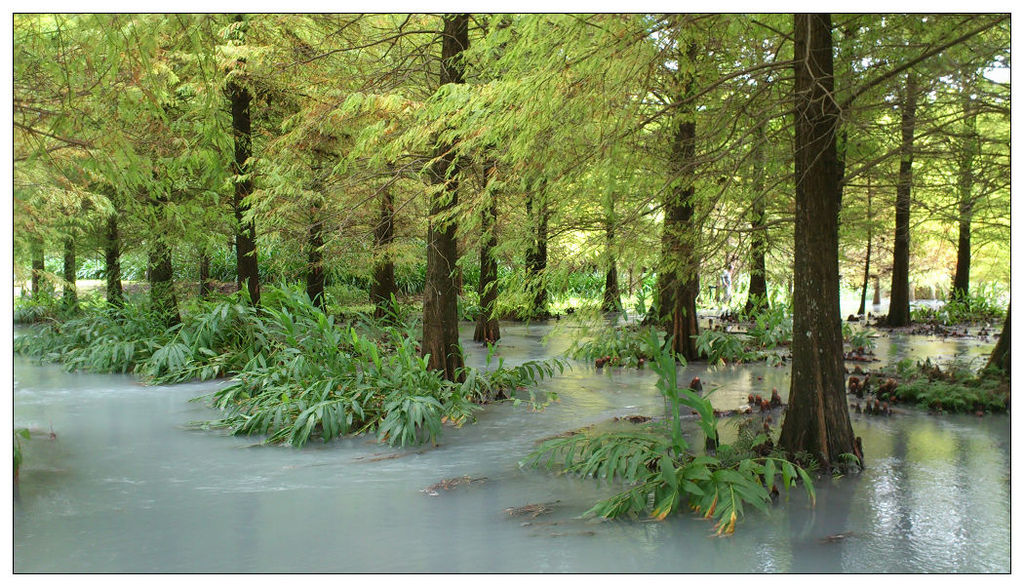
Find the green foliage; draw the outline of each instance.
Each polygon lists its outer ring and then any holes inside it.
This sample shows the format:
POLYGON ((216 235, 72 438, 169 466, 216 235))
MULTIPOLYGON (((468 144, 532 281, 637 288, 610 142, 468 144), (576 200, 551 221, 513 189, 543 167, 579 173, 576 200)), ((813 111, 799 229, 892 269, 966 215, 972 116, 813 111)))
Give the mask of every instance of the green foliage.
POLYGON ((42 292, 34 296, 23 296, 15 299, 13 320, 15 324, 29 324, 48 321, 56 321, 68 317, 67 307, 63 304, 61 299, 57 296, 42 292))
MULTIPOLYGON (((716 421, 710 402, 693 391, 679 388, 677 381, 677 358, 667 351, 661 351, 652 359, 652 367, 659 376, 657 387, 668 403, 668 419, 648 425, 638 431, 576 434, 547 441, 529 455, 523 464, 536 467, 559 468, 563 473, 621 482, 628 487, 623 491, 594 505, 585 515, 606 517, 633 516, 645 513, 656 519, 663 519, 672 513, 691 509, 708 519, 714 519, 716 534, 731 534, 747 505, 766 512, 778 479, 786 491, 801 479, 812 503, 815 497, 811 479, 805 470, 778 456, 757 456, 750 452, 755 445, 766 441, 763 435, 754 435, 733 446, 720 444, 715 454, 694 455, 683 435, 681 409, 688 408, 698 413, 698 426, 706 438, 717 439, 716 421)), ((652 346, 657 344, 656 334, 650 333, 652 346)))
POLYGON ((869 328, 855 328, 848 322, 844 322, 842 328, 843 339, 854 349, 862 348, 866 350, 873 350, 876 346, 875 337, 878 336, 876 332, 869 328))
POLYGON ((897 364, 894 375, 902 380, 892 393, 881 392, 878 399, 915 404, 924 408, 957 413, 992 412, 1004 412, 1009 408, 1010 396, 1009 382, 1000 372, 993 370, 976 371, 965 363, 953 362, 944 369, 928 359, 913 364, 908 360, 897 364))
POLYGON ((751 317, 753 323, 748 330, 748 334, 761 349, 771 349, 783 344, 787 344, 791 341, 793 328, 792 315, 787 306, 781 303, 777 303, 770 306, 759 306, 751 317))
POLYGON ((941 306, 936 308, 925 306, 913 308, 911 312, 911 321, 948 326, 964 324, 991 323, 997 323, 1005 318, 1005 304, 999 301, 996 297, 985 292, 981 292, 967 295, 966 297, 952 296, 941 306))
POLYGON ((620 326, 611 326, 599 328, 589 339, 582 342, 578 339, 574 340, 567 353, 572 359, 592 361, 602 360, 602 366, 606 357, 608 366, 640 367, 659 353, 661 346, 653 327, 634 324, 627 324, 620 326))
POLYGON ((743 335, 716 330, 703 330, 696 338, 697 352, 706 357, 710 364, 731 362, 740 363, 760 358, 760 354, 746 348, 743 335))
MULTIPOLYGON (((413 333, 415 323, 394 326, 393 318, 379 321, 363 316, 356 325, 341 325, 315 308, 304 294, 296 290, 270 289, 263 297, 262 346, 256 348, 231 384, 210 395, 213 405, 226 411, 226 416, 204 426, 229 428, 235 434, 266 435, 268 442, 284 442, 301 447, 316 435, 325 440, 349 433, 375 432, 381 442, 402 446, 438 440, 443 422, 459 425, 471 419, 478 403, 513 397, 517 388, 533 386, 563 367, 559 361, 529 362, 511 369, 502 366, 484 373, 465 368, 462 383, 444 380, 439 372, 428 370, 426 357, 420 357, 413 333)), ((538 407, 531 391, 530 403, 538 407)))

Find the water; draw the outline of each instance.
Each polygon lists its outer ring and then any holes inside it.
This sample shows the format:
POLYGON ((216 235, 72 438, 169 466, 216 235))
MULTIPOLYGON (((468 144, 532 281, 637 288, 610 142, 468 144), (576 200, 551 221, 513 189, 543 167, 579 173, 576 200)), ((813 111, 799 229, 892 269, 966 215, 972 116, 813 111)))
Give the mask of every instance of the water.
MULTIPOLYGON (((812 509, 804 495, 795 491, 765 515, 751 510, 730 538, 711 538, 710 523, 685 514, 662 522, 580 520, 575 517, 615 488, 519 468, 518 461, 543 437, 627 414, 659 415, 663 405, 650 370, 596 372, 586 364, 545 384, 562 398, 540 413, 501 404, 485 408, 476 424, 445 431, 440 447, 397 450, 358 437, 302 448, 252 446, 255 440, 186 429, 187 422, 214 417, 216 412, 189 399, 224 385, 218 382, 162 387, 143 387, 129 377, 69 373, 15 357, 15 424, 32 428, 14 508, 14 559, 16 572, 1003 572, 1009 571, 1009 417, 930 416, 915 411, 885 419, 853 415, 854 432, 863 437, 869 468, 862 474, 817 483, 818 505, 812 509), (506 516, 505 508, 558 500, 551 513, 532 518, 506 516), (486 480, 431 496, 421 490, 439 481, 465 475, 486 480)), ((688 366, 681 378, 698 375, 711 387, 716 408, 738 407, 750 392, 788 391, 788 369, 758 365, 707 370, 704 366, 688 366)), ((501 352, 510 364, 567 348, 569 330, 558 331, 545 343, 549 326, 503 325, 501 352)), ((880 340, 878 353, 918 356, 984 355, 989 345, 906 337, 880 340)), ((470 365, 482 365, 485 355, 462 331, 470 365)))

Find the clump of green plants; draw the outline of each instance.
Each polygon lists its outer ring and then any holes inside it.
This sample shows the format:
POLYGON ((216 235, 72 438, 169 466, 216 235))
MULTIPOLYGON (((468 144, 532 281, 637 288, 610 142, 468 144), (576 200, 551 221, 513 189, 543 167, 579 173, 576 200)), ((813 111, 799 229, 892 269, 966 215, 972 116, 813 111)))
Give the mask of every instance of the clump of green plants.
POLYGON ((854 328, 849 322, 844 322, 842 328, 842 333, 844 341, 849 344, 851 348, 869 351, 873 350, 876 346, 875 338, 877 333, 869 328, 854 328))
POLYGON ((792 315, 784 304, 778 303, 771 306, 759 306, 750 318, 752 323, 747 332, 748 336, 762 349, 772 349, 791 342, 793 326, 792 315))
MULTIPOLYGON (((718 535, 732 534, 747 505, 766 512, 774 490, 780 485, 786 492, 800 479, 813 504, 814 490, 810 477, 804 469, 777 454, 759 454, 755 447, 764 447, 769 439, 762 433, 755 434, 742 445, 717 444, 717 424, 710 402, 693 390, 680 387, 677 381, 677 357, 667 350, 659 350, 650 363, 658 375, 657 388, 666 400, 668 417, 635 431, 598 433, 582 432, 544 442, 525 459, 524 466, 559 469, 562 473, 622 483, 627 487, 621 492, 594 505, 584 515, 611 518, 645 514, 656 519, 663 519, 673 513, 692 510, 715 522, 715 530, 718 535), (697 455, 684 437, 681 414, 685 408, 698 413, 698 428, 716 449, 697 455)), ((657 346, 656 336, 652 333, 652 345, 657 346)))
MULTIPOLYGON (((300 291, 278 297, 278 307, 272 307, 273 296, 264 296, 261 346, 254 347, 252 355, 229 385, 206 397, 214 406, 227 412, 224 417, 198 426, 227 429, 238 435, 265 435, 267 443, 286 443, 299 447, 318 437, 324 441, 346 434, 375 433, 380 442, 403 446, 437 441, 445 422, 458 426, 471 419, 479 403, 515 398, 518 388, 535 387, 539 381, 565 368, 561 361, 528 362, 510 369, 501 365, 489 371, 462 369, 456 382, 446 381, 439 372, 428 369, 428 357, 421 357, 410 325, 395 325, 393 320, 376 321, 366 316, 360 325, 342 325, 316 309, 300 291)), ((539 408, 544 405, 531 394, 526 401, 539 408)))
POLYGON ((747 348, 743 335, 716 330, 704 330, 697 337, 695 341, 698 352, 707 358, 708 362, 712 364, 737 363, 746 362, 762 358, 761 354, 747 348))
POLYGON ((640 367, 660 352, 660 344, 652 327, 632 324, 601 327, 586 341, 575 340, 567 352, 572 359, 592 361, 601 365, 615 366, 640 367))
POLYGON ((987 368, 976 371, 964 362, 954 362, 944 368, 928 359, 914 363, 906 359, 897 364, 896 368, 884 374, 900 379, 893 390, 880 391, 877 395, 880 400, 915 404, 932 410, 957 413, 1004 412, 1008 409, 1010 400, 1009 382, 1004 373, 995 368, 987 368))
POLYGON ((951 296, 942 306, 935 308, 924 306, 912 309, 911 318, 913 322, 933 324, 948 326, 964 324, 997 323, 1005 318, 1005 306, 997 301, 995 297, 984 291, 966 296, 951 296))
POLYGON ((146 360, 174 335, 167 329, 158 315, 148 310, 144 304, 127 303, 121 307, 108 305, 104 302, 91 306, 83 306, 82 314, 64 321, 48 322, 15 339, 14 351, 46 361, 60 364, 70 371, 81 370, 102 373, 129 373, 146 360))

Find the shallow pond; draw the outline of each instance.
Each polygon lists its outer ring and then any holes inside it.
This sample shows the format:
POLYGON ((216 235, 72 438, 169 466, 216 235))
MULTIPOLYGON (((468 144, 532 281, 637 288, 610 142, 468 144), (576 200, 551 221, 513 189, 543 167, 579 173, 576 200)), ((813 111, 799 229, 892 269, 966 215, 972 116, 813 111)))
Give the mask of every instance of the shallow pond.
MULTIPOLYGON (((15 357, 15 425, 32 428, 14 504, 14 559, 16 572, 1008 572, 1010 568, 1010 417, 933 416, 911 409, 888 418, 852 415, 855 433, 863 437, 868 469, 859 475, 817 481, 818 504, 812 509, 799 489, 780 501, 767 516, 753 510, 739 522, 735 536, 713 539, 709 522, 686 514, 662 522, 577 520, 594 501, 612 494, 616 488, 517 466, 540 438, 627 414, 659 415, 664 407, 649 370, 603 370, 577 362, 573 371, 544 383, 561 398, 540 413, 507 405, 488 406, 473 425, 446 430, 438 448, 391 449, 364 438, 348 438, 301 449, 255 446, 256 440, 186 429, 188 422, 214 417, 216 412, 190 399, 216 389, 222 382, 147 388, 128 376, 75 374, 15 357), (553 501, 549 511, 536 517, 507 515, 506 508, 553 501), (466 476, 481 480, 432 495, 424 489, 444 479, 466 476)), ((788 392, 788 369, 754 365, 709 370, 705 365, 690 365, 680 379, 698 375, 713 388, 715 406, 726 410, 744 404, 747 393, 788 392)), ((547 325, 503 325, 500 352, 508 364, 550 356, 568 347, 572 330, 564 324, 553 332, 547 325)), ((993 344, 883 335, 877 349, 878 357, 983 356, 993 344)), ((468 364, 482 366, 486 353, 470 340, 471 326, 462 326, 468 364)))

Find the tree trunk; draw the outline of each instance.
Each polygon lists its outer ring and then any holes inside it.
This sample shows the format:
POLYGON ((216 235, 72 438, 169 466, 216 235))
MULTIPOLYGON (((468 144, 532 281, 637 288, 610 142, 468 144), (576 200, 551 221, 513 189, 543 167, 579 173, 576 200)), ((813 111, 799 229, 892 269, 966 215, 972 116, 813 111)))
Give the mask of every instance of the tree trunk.
MULTIPOLYGON (((674 178, 670 189, 666 191, 658 301, 659 311, 663 323, 667 323, 672 350, 689 361, 700 359, 694 338, 699 334, 696 309, 696 299, 699 292, 699 260, 697 256, 697 243, 700 229, 694 223, 694 184, 696 176, 696 160, 695 127, 696 105, 690 98, 696 88, 691 67, 687 68, 679 67, 677 71, 677 110, 673 118, 674 131, 671 147, 671 171, 674 178)), ((685 54, 680 54, 680 61, 693 65, 697 55, 697 45, 690 43, 685 54)))
POLYGON ((605 254, 606 276, 601 309, 606 312, 621 310, 621 298, 618 281, 614 243, 614 230, 615 224, 614 201, 613 196, 609 195, 606 205, 605 232, 605 254))
POLYGON ((988 362, 986 367, 996 367, 1005 372, 1007 378, 1009 378, 1011 365, 1010 338, 1011 325, 1010 312, 1010 305, 1008 305, 1002 330, 988 362))
POLYGON ((118 222, 116 213, 107 218, 104 248, 105 255, 106 297, 108 303, 118 307, 123 306, 123 292, 121 280, 120 255, 120 243, 118 222))
MULTIPOLYGON (((464 365, 458 338, 457 295, 454 275, 457 259, 456 221, 453 212, 457 204, 457 193, 459 174, 459 163, 454 153, 454 144, 438 144, 434 153, 435 161, 432 168, 434 182, 443 186, 431 198, 427 243, 427 270, 424 300, 423 340, 421 350, 422 356, 429 356, 428 369, 442 371, 444 378, 450 381, 461 380, 460 371, 464 365)), ((442 86, 449 83, 464 83, 463 78, 465 65, 461 55, 468 47, 468 14, 444 15, 443 23, 440 82, 442 86)))
POLYGON ((838 215, 840 204, 839 178, 835 134, 839 116, 834 97, 830 14, 796 14, 794 20, 796 122, 795 127, 795 167, 796 189, 794 257, 794 314, 791 385, 788 406, 780 437, 780 446, 790 454, 805 451, 813 455, 826 470, 832 465, 839 465, 839 454, 856 454, 855 442, 845 399, 842 337, 839 303, 838 238, 838 215))
POLYGON ((64 282, 63 287, 62 300, 66 308, 77 310, 78 306, 76 279, 77 268, 76 263, 76 255, 75 240, 73 234, 74 229, 72 227, 69 234, 64 238, 63 273, 63 278, 64 282))
POLYGON ((894 239, 894 255, 889 310, 887 324, 892 327, 905 326, 910 323, 910 297, 909 274, 910 244, 910 215, 914 132, 916 117, 917 84, 913 74, 908 72, 901 121, 901 156, 897 186, 896 205, 896 225, 894 239))
POLYGON ((180 317, 177 306, 177 302, 173 286, 173 276, 171 248, 165 243, 161 242, 152 247, 149 254, 151 307, 164 318, 165 324, 169 327, 180 323, 180 317))
POLYGON ((864 270, 864 274, 861 299, 857 315, 865 315, 866 309, 866 296, 870 274, 870 267, 873 232, 873 220, 871 204, 872 192, 869 178, 867 186, 867 204, 868 234, 864 270))
POLYGON ((394 238, 394 205, 393 196, 387 187, 381 190, 380 205, 380 218, 374 229, 374 254, 375 262, 373 280, 370 289, 370 300, 375 306, 374 317, 382 318, 388 315, 392 308, 392 297, 397 295, 397 288, 395 278, 393 255, 391 249, 394 238))
MULTIPOLYGON (((244 216, 251 207, 243 200, 253 192, 253 182, 250 174, 252 170, 248 162, 251 156, 251 125, 250 110, 251 96, 248 89, 233 81, 228 82, 226 90, 230 101, 234 146, 233 171, 236 177, 233 204, 236 221, 236 255, 238 288, 247 287, 250 300, 253 305, 259 305, 260 297, 260 288, 257 258, 255 221, 244 221, 244 216)), ((240 14, 235 19, 237 23, 243 20, 240 14)))
POLYGON ((529 283, 534 287, 534 298, 529 313, 530 318, 546 318, 550 317, 547 306, 547 285, 545 279, 545 272, 547 264, 547 248, 549 211, 545 194, 546 180, 542 178, 531 190, 527 195, 526 204, 527 217, 533 217, 536 207, 536 223, 533 227, 535 231, 531 245, 526 254, 526 263, 529 283))
POLYGON ((495 307, 498 295, 497 264, 493 251, 497 246, 496 222, 497 214, 497 200, 495 196, 493 184, 497 168, 495 161, 490 161, 485 171, 488 186, 485 190, 486 202, 481 211, 480 274, 478 289, 480 304, 480 311, 477 317, 473 340, 477 342, 494 342, 500 339, 500 329, 498 320, 495 314, 495 307))
POLYGON ((199 262, 199 298, 204 300, 209 298, 213 290, 210 278, 210 271, 211 259, 208 252, 204 251, 200 253, 199 262))
POLYGON ((964 299, 968 298, 971 258, 971 225, 974 201, 972 195, 974 179, 973 170, 974 159, 980 150, 977 134, 976 112, 970 103, 970 95, 964 95, 964 113, 965 117, 963 142, 958 152, 958 194, 959 230, 956 268, 950 297, 964 299))
POLYGON ((873 275, 874 287, 873 300, 872 302, 874 306, 879 306, 881 303, 881 299, 880 280, 878 275, 873 275))
POLYGON ((763 152, 765 141, 765 135, 763 126, 758 126, 755 138, 753 168, 753 187, 755 195, 752 203, 751 218, 752 237, 751 241, 750 280, 744 312, 748 315, 758 307, 767 307, 767 294, 766 271, 767 233, 766 224, 767 216, 764 189, 764 159, 763 152))
MULTIPOLYGON (((324 290, 325 286, 325 273, 323 263, 324 230, 323 209, 323 197, 314 196, 317 200, 311 207, 311 215, 306 246, 307 252, 306 283, 306 292, 313 304, 322 310, 325 310, 324 290)), ((318 184, 314 189, 323 189, 318 184)))
MULTIPOLYGON (((32 268, 31 275, 31 291, 34 298, 42 294, 44 290, 43 274, 45 271, 45 257, 42 239, 37 237, 33 237, 30 244, 31 264, 32 268)), ((45 291, 50 291, 47 286, 45 291)))

